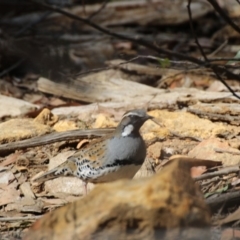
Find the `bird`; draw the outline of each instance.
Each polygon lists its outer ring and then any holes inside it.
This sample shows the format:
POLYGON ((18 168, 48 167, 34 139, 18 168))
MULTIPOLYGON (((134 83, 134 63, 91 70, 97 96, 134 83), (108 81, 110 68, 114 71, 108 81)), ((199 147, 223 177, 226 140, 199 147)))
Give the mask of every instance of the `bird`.
POLYGON ((34 181, 40 182, 44 182, 48 180, 53 179, 59 176, 74 176, 79 178, 83 181, 83 185, 85 190, 85 194, 87 194, 87 185, 89 182, 94 183, 104 183, 126 178, 130 179, 133 178, 144 162, 146 155, 146 145, 139 131, 142 125, 148 120, 154 118, 148 114, 144 109, 135 109, 125 113, 113 133, 109 134, 104 137, 94 140, 84 147, 78 150, 63 163, 35 179, 34 181))

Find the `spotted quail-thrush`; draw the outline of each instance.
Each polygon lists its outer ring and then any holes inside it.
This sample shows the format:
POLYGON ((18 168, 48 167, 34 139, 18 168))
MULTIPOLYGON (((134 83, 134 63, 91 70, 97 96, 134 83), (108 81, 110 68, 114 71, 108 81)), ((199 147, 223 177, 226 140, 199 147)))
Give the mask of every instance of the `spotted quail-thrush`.
POLYGON ((86 193, 87 189, 87 182, 100 183, 109 182, 124 178, 132 178, 136 173, 144 162, 146 155, 146 147, 141 135, 140 135, 139 130, 146 120, 153 118, 147 114, 145 110, 139 109, 136 110, 128 111, 123 116, 121 121, 118 125, 113 133, 93 141, 86 146, 76 152, 63 163, 57 167, 51 170, 34 180, 34 181, 43 182, 57 177, 55 176, 66 175, 75 176, 83 180, 86 193))

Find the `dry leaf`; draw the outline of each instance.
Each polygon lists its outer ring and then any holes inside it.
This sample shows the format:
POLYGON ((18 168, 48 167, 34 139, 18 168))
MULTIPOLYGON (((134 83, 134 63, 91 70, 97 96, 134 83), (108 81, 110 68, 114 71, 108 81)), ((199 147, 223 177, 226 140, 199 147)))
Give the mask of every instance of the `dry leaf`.
POLYGON ((90 142, 90 140, 86 139, 82 139, 84 140, 81 140, 78 144, 76 148, 79 149, 85 145, 86 144, 90 142))
POLYGON ((18 158, 20 154, 20 152, 15 152, 17 153, 14 153, 8 156, 4 161, 0 163, 0 166, 3 166, 1 167, 9 165, 15 162, 18 158))
POLYGON ((6 190, 0 189, 0 206, 15 202, 20 198, 20 194, 18 190, 16 190, 15 186, 11 184, 5 189, 6 190))
POLYGON ((11 171, 3 171, 5 172, 0 172, 0 184, 7 184, 13 180, 14 178, 15 180, 15 177, 11 171))

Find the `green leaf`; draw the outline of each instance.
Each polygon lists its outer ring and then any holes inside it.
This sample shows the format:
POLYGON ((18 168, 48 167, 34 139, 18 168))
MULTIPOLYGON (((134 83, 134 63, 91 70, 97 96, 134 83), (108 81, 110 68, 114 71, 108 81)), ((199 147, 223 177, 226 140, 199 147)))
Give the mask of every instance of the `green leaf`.
POLYGON ((162 59, 158 58, 158 61, 161 67, 161 68, 165 68, 170 67, 170 60, 168 58, 162 59))

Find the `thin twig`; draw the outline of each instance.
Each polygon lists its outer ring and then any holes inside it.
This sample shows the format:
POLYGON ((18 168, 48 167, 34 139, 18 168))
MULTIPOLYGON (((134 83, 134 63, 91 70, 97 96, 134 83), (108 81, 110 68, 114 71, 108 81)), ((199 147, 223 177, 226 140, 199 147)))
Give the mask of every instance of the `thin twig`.
MULTIPOLYGON (((164 61, 167 60, 159 57, 149 55, 143 56, 145 55, 139 55, 137 56, 132 58, 128 60, 122 62, 118 64, 113 64, 109 66, 100 68, 97 68, 74 74, 74 76, 82 76, 88 74, 106 70, 117 68, 117 67, 128 63, 133 62, 139 59, 145 59, 154 60, 158 62, 160 61, 164 61)), ((202 68, 198 65, 188 61, 183 61, 169 60, 168 59, 169 63, 177 65, 190 65, 188 66, 184 66, 189 69, 184 70, 180 73, 177 74, 187 73, 185 72, 188 71, 199 69, 202 68)), ((236 62, 240 61, 240 59, 230 58, 212 58, 214 59, 209 59, 209 62, 226 61, 236 61, 236 62)), ((180 69, 175 66, 175 67, 171 67, 171 69, 175 69, 179 70, 180 69)), ((73 76, 69 76, 67 77, 71 77, 73 76)))
POLYGON ((41 216, 34 216, 18 217, 0 217, 0 222, 6 222, 19 221, 34 220, 36 220, 42 217, 44 215, 39 215, 41 216))
MULTIPOLYGON (((130 59, 117 64, 111 64, 110 66, 99 68, 93 69, 86 71, 75 74, 75 76, 80 76, 85 75, 91 73, 93 73, 105 70, 113 69, 125 64, 136 61, 136 60, 141 59, 147 59, 154 60, 158 62, 160 61, 164 61, 165 59, 153 56, 147 55, 149 56, 139 55, 130 59)), ((179 61, 175 61, 169 60, 170 63, 177 64, 186 64, 193 65, 193 63, 186 61, 187 62, 179 61)), ((197 66, 196 64, 195 68, 199 68, 198 64, 197 66)))
POLYGON ((88 18, 90 20, 100 13, 107 5, 110 1, 111 0, 105 0, 102 4, 100 8, 95 12, 91 14, 88 18))
POLYGON ((225 12, 219 5, 216 0, 207 0, 219 14, 233 29, 239 33, 240 33, 240 29, 239 26, 234 23, 225 12))
POLYGON ((218 181, 219 181, 220 177, 218 176, 216 177, 201 183, 201 187, 207 186, 211 183, 218 181))
MULTIPOLYGON (((111 69, 113 67, 103 67, 101 68, 97 68, 93 69, 78 73, 77 73, 73 75, 77 77, 92 73, 96 73, 97 72, 111 69)), ((68 76, 66 77, 70 77, 72 76, 68 76)))
POLYGON ((188 2, 187 7, 190 21, 190 25, 192 33, 194 36, 195 41, 205 61, 208 62, 208 60, 199 42, 196 34, 193 27, 192 15, 191 10, 191 0, 188 0, 188 2))
MULTIPOLYGON (((193 35, 196 43, 204 59, 205 59, 206 65, 209 65, 209 63, 208 59, 201 46, 199 42, 196 34, 193 27, 193 23, 191 11, 191 0, 188 0, 188 4, 187 7, 189 16, 190 24, 192 32, 193 35)), ((240 95, 239 97, 234 91, 223 79, 219 74, 218 71, 219 71, 219 67, 216 68, 216 65, 211 65, 210 67, 214 72, 217 77, 224 85, 233 95, 239 99, 240 99, 240 95)), ((210 0, 213 1, 214 2, 215 0, 210 0)), ((221 9, 220 6, 219 8, 221 9)))
POLYGON ((240 169, 239 165, 235 165, 237 166, 228 166, 218 171, 207 173, 202 175, 195 178, 193 179, 196 181, 207 179, 218 176, 225 175, 232 173, 238 173, 240 170, 240 169))
POLYGON ((214 147, 214 151, 220 153, 227 153, 235 155, 240 155, 240 152, 236 152, 223 149, 215 148, 214 147))
MULTIPOLYGON (((221 57, 217 58, 209 58, 208 60, 209 62, 220 61, 234 61, 239 62, 240 60, 240 58, 228 58, 221 57)), ((238 67, 239 69, 239 66, 238 67)))
POLYGON ((219 47, 212 52, 213 53, 208 54, 208 57, 211 57, 215 55, 219 52, 228 44, 228 40, 225 40, 219 47))

